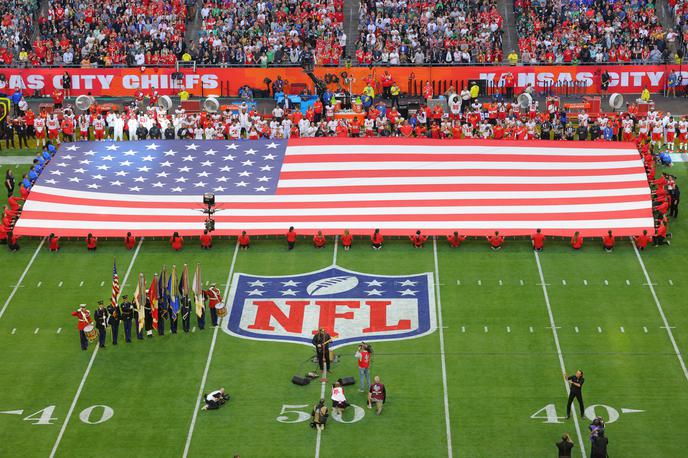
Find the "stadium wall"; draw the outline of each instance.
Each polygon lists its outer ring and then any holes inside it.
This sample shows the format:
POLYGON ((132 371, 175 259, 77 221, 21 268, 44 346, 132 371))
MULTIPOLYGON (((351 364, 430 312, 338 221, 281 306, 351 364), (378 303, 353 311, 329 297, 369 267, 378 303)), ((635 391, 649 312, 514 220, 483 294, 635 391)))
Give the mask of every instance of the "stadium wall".
MULTIPOLYGON (((669 75, 674 70, 682 73, 683 85, 688 85, 688 72, 677 65, 595 65, 590 66, 481 66, 391 67, 377 68, 315 67, 314 72, 318 78, 328 81, 335 75, 341 79, 344 71, 353 78, 352 89, 354 93, 360 93, 368 80, 378 81, 384 70, 388 70, 404 92, 411 92, 412 87, 421 88, 425 81, 447 82, 437 86, 443 88, 451 84, 461 85, 476 79, 487 80, 488 87, 499 88, 505 75, 510 72, 514 75, 517 90, 531 84, 540 90, 558 84, 574 87, 577 92, 588 93, 599 93, 600 74, 606 69, 611 75, 610 92, 639 93, 646 87, 653 93, 663 90, 669 75)), ((274 81, 278 75, 292 83, 313 84, 301 67, 262 68, 250 67, 180 69, 181 79, 174 79, 175 68, 138 68, 76 68, 68 70, 73 80, 72 95, 90 94, 94 96, 134 96, 139 89, 145 91, 158 90, 160 94, 175 95, 184 87, 194 96, 220 95, 233 97, 241 86, 248 85, 253 88, 264 89, 266 77, 274 81)), ((40 68, 36 69, 0 69, 0 91, 7 92, 16 88, 48 95, 61 86, 61 80, 65 68, 40 68)))

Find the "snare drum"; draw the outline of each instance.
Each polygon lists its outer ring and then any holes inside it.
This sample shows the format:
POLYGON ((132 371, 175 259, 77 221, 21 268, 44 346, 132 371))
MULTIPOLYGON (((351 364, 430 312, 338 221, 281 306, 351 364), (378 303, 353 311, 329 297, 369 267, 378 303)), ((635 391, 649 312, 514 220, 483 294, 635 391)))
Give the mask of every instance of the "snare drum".
POLYGON ((218 303, 215 307, 216 312, 218 317, 225 317, 227 314, 227 309, 224 303, 218 303))
POLYGON ((95 342, 97 339, 98 335, 97 331, 93 325, 87 325, 84 329, 83 331, 86 337, 89 342, 95 342))

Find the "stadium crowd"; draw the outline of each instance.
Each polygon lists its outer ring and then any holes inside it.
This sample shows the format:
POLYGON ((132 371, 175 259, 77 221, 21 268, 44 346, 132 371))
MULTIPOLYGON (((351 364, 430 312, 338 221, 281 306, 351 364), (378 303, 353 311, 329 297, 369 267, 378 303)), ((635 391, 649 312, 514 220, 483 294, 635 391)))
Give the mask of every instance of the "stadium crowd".
POLYGON ((499 62, 503 60, 502 48, 503 20, 497 9, 495 0, 480 0, 469 2, 464 2, 453 0, 433 3, 423 2, 411 2, 404 0, 361 0, 359 14, 359 35, 356 45, 356 61, 360 64, 387 64, 391 65, 410 64, 442 63, 446 64, 499 62))
POLYGON ((343 30, 343 0, 319 0, 294 2, 282 0, 274 2, 243 2, 236 0, 207 0, 201 10, 202 26, 199 32, 198 48, 191 51, 196 59, 205 64, 221 65, 232 64, 248 65, 259 64, 265 66, 272 64, 298 64, 305 60, 320 64, 339 64, 346 42, 346 36, 343 30))
POLYGON ((678 35, 674 30, 665 31, 657 17, 654 4, 645 0, 635 0, 627 2, 600 0, 515 0, 514 8, 519 39, 520 60, 524 63, 592 63, 596 62, 629 63, 657 63, 674 59, 679 48, 678 35))
POLYGON ((103 2, 94 2, 83 0, 49 0, 47 16, 40 16, 38 21, 40 36, 32 45, 25 61, 33 66, 48 65, 77 65, 83 67, 97 66, 173 64, 185 50, 184 37, 186 31, 187 9, 184 0, 165 1, 161 0, 115 0, 103 2))
POLYGON ((38 0, 17 0, 0 2, 0 65, 16 65, 27 54, 27 50, 31 50, 31 41, 34 31, 34 17, 38 9, 38 0))

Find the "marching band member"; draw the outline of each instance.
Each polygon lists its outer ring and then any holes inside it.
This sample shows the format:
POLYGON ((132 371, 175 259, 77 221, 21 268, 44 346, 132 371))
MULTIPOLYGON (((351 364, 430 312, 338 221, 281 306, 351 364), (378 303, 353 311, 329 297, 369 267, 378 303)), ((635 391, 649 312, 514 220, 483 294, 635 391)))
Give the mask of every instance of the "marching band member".
POLYGON ((222 302, 222 297, 219 290, 214 282, 211 284, 209 289, 202 292, 203 296, 209 301, 209 306, 212 326, 217 326, 218 322, 218 318, 216 310, 216 306, 222 302))
POLYGON ((92 323, 92 319, 90 313, 86 308, 86 304, 80 304, 79 309, 71 313, 72 316, 77 317, 78 320, 77 325, 79 333, 80 339, 81 349, 85 351, 88 347, 88 341, 84 332, 85 328, 92 323))

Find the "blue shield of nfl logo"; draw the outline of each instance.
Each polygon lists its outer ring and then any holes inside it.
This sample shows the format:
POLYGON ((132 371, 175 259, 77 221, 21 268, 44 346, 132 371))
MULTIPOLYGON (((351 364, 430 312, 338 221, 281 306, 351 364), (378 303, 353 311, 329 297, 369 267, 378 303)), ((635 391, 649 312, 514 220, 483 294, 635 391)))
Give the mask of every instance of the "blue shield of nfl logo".
POLYGON ((242 338, 296 343, 310 345, 314 334, 318 328, 324 328, 334 339, 331 346, 336 347, 362 341, 378 341, 416 338, 436 331, 436 318, 433 274, 429 272, 409 275, 394 276, 359 273, 333 266, 325 269, 304 274, 266 277, 239 273, 235 274, 227 302, 229 314, 224 330, 229 334, 242 338))

